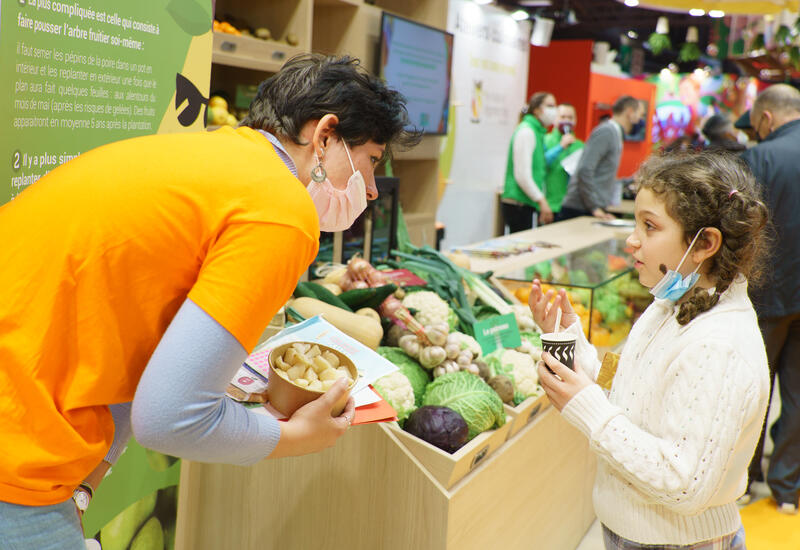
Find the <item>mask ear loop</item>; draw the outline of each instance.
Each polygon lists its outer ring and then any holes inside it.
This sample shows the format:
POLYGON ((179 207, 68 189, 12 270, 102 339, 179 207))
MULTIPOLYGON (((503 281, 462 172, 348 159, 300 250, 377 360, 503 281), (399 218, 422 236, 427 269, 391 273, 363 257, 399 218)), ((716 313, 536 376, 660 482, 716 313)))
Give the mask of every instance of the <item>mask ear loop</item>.
MULTIPOLYGON (((691 242, 687 250, 684 254, 675 270, 678 274, 683 263, 692 249, 697 240, 704 231, 706 227, 702 227, 697 233, 691 242)), ((692 273, 697 273, 699 269, 703 262, 702 260, 693 271, 692 273)))
POLYGON ((346 142, 342 139, 342 142, 344 145, 345 150, 348 157, 349 163, 350 161, 351 168, 354 174, 356 173, 356 169, 355 168, 350 154, 349 149, 346 142))

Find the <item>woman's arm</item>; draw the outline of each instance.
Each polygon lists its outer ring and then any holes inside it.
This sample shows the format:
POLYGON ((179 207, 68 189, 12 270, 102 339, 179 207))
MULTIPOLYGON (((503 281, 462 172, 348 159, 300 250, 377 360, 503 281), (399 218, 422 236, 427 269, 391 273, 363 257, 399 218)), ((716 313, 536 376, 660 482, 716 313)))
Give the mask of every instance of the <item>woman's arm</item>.
POLYGON ((227 385, 248 354, 236 338, 188 298, 178 311, 154 352, 138 384, 131 415, 133 431, 138 442, 144 446, 168 454, 197 461, 249 465, 267 457, 287 456, 315 452, 331 446, 344 433, 353 415, 352 400, 341 416, 334 418, 329 414, 333 404, 346 390, 343 384, 337 384, 322 397, 297 411, 288 422, 280 423, 271 415, 256 413, 224 396, 227 385))

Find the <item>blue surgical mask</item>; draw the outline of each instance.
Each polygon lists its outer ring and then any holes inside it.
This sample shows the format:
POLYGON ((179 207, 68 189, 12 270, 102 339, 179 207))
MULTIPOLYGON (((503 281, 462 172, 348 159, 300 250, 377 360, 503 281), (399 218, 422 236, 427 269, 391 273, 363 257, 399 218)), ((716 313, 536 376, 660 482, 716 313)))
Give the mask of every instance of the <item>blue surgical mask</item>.
POLYGON ((698 271, 702 262, 696 267, 694 271, 685 277, 682 276, 679 271, 683 263, 699 237, 703 232, 705 228, 701 228, 695 236, 690 245, 677 266, 676 270, 668 270, 659 282, 650 289, 651 294, 660 299, 664 299, 676 302, 682 298, 696 283, 700 276, 698 271))

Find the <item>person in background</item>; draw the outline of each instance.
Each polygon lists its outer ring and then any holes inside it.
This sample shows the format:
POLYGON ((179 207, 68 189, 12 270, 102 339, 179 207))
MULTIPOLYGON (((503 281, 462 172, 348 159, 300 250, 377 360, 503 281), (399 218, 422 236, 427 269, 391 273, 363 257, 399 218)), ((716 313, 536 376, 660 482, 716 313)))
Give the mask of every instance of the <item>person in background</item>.
POLYGON ((635 226, 627 240, 640 280, 656 298, 633 325, 621 355, 608 392, 595 383, 601 370, 597 349, 586 340, 580 323, 563 289, 543 295, 540 283, 534 279, 529 302, 535 320, 544 332, 553 332, 559 307, 562 331, 576 338, 574 372, 545 352, 538 367, 539 381, 556 409, 588 438, 590 447, 598 457, 593 499, 607 550, 745 550, 745 535, 736 501, 746 489, 748 464, 758 440, 769 397, 769 375, 764 345, 747 291, 749 282, 761 271, 768 209, 759 199, 756 181, 739 158, 731 155, 703 152, 653 156, 639 170, 636 175, 635 226))
POLYGON ((575 173, 571 178, 557 220, 564 220, 586 215, 590 215, 603 219, 614 219, 613 215, 604 210, 611 205, 616 193, 616 177, 622 154, 624 136, 630 133, 634 126, 640 122, 645 114, 642 102, 630 96, 622 96, 612 105, 612 118, 594 128, 587 142, 575 173))
POLYGON ((747 147, 753 146, 757 143, 756 139, 755 132, 750 124, 750 111, 748 108, 734 123, 734 128, 743 132, 744 132, 748 139, 747 147))
MULTIPOLYGON (((751 290, 751 298, 758 314, 759 323, 766 346, 772 381, 777 374, 781 403, 780 416, 770 430, 774 446, 770 460, 766 481, 782 513, 797 514, 800 485, 800 91, 788 85, 776 84, 764 90, 757 98, 750 112, 750 122, 761 143, 741 154, 761 185, 775 231, 775 239, 770 257, 764 262, 769 274, 767 284, 760 288, 751 290)), ((750 466, 750 482, 764 480, 761 462, 764 440, 764 431, 750 466)))
POLYGON ((121 453, 132 432, 144 447, 196 461, 251 465, 261 460, 317 452, 333 445, 354 418, 352 398, 340 417, 331 417, 332 404, 347 391, 343 380, 283 423, 225 398, 226 386, 317 254, 320 231, 345 230, 377 195, 373 171, 389 146, 416 144, 419 135, 403 130, 409 123, 403 97, 363 69, 355 58, 305 55, 288 60, 281 70, 261 84, 243 126, 206 132, 144 136, 101 146, 57 167, 0 209, 0 234, 10 237, 0 243, 0 549, 85 550, 79 515, 105 472, 121 453))
POLYGON ((735 153, 739 153, 747 148, 737 140, 737 133, 731 121, 725 115, 719 114, 714 114, 705 121, 702 128, 702 133, 708 142, 706 148, 735 153))
POLYGON ((572 104, 562 103, 558 108, 558 118, 552 130, 545 138, 547 172, 545 179, 545 194, 551 210, 556 214, 561 211, 561 204, 566 194, 570 176, 561 164, 565 158, 583 147, 583 142, 576 138, 574 132, 577 120, 576 110, 572 104))
POLYGON ((538 209, 538 224, 545 224, 553 221, 553 213, 545 196, 545 188, 546 166, 544 141, 548 127, 555 123, 557 116, 557 108, 554 96, 547 92, 537 92, 531 96, 526 111, 512 136, 508 154, 504 187, 501 199, 501 206, 504 223, 508 226, 510 234, 533 228, 533 215, 538 209))

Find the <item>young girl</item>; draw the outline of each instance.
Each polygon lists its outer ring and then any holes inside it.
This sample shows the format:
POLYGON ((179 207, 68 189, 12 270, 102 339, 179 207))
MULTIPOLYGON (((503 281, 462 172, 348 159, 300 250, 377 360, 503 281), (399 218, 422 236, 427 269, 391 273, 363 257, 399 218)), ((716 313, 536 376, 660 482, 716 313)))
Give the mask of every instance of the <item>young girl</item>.
POLYGON ((530 302, 535 319, 546 333, 554 328, 557 307, 562 309, 562 329, 577 336, 574 373, 546 353, 542 358, 558 377, 539 364, 540 382, 556 408, 590 439, 590 446, 599 458, 593 498, 597 516, 603 525, 606 549, 646 549, 744 550, 744 534, 736 502, 746 489, 748 464, 757 443, 769 396, 768 364, 756 317, 747 294, 747 278, 754 274, 763 250, 768 211, 758 199, 753 176, 736 158, 708 153, 654 157, 637 174, 638 191, 635 204, 636 227, 627 240, 641 281, 657 298, 634 325, 622 352, 609 396, 594 382, 601 367, 596 349, 588 343, 564 290, 543 295, 538 281, 534 281, 530 302))

